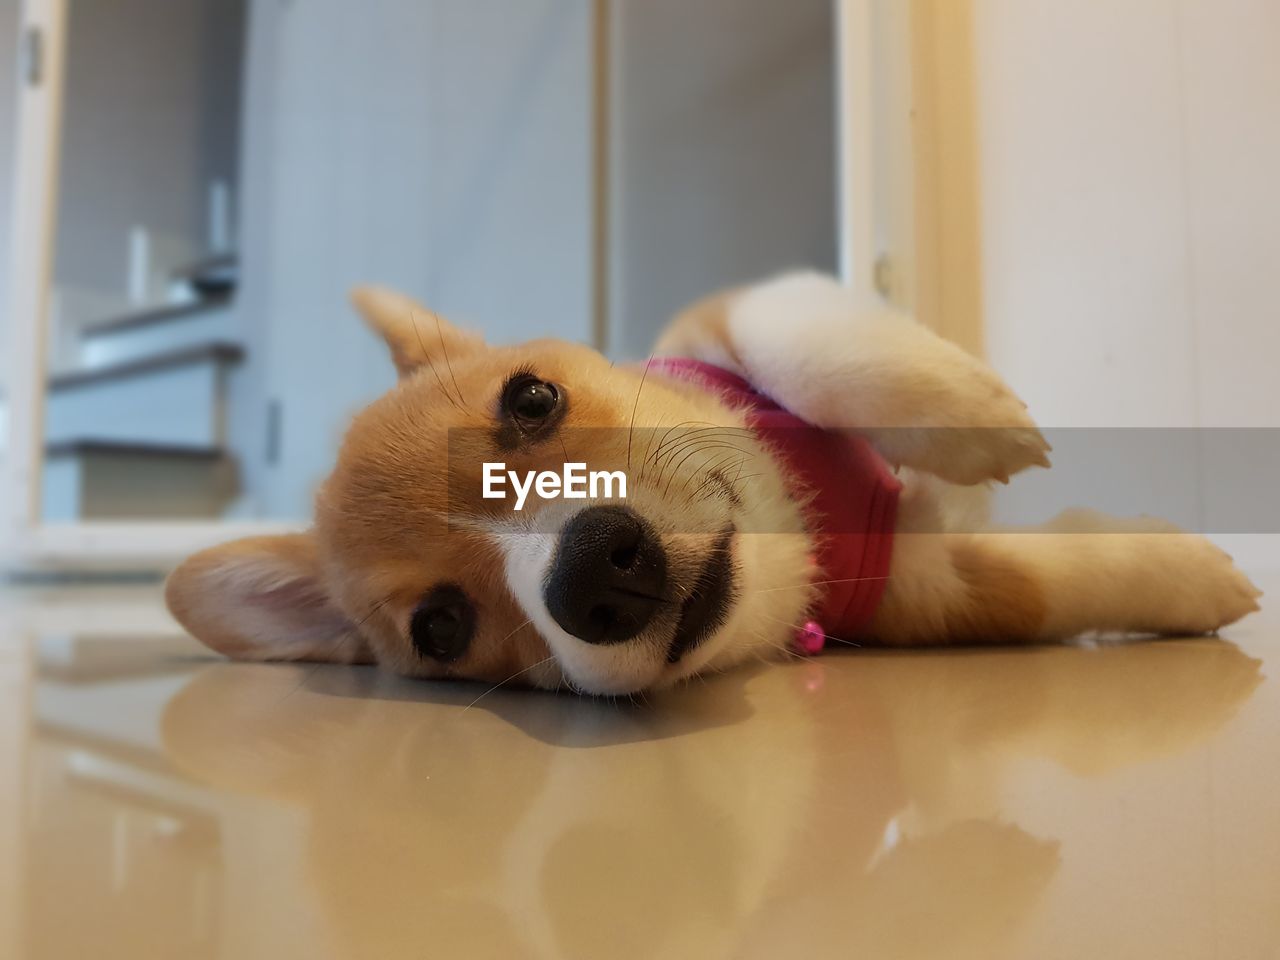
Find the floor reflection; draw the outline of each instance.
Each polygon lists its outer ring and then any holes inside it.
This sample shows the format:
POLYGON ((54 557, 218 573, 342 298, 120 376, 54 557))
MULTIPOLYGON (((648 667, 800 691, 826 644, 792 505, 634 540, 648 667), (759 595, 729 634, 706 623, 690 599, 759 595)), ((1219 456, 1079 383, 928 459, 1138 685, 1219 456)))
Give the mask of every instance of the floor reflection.
POLYGON ((1075 778, 1095 778, 1190 749, 1220 731, 1262 681, 1259 662, 1227 642, 1195 640, 1085 650, 1068 648, 861 655, 859 669, 826 676, 826 690, 837 694, 822 712, 822 796, 811 806, 809 834, 780 873, 767 913, 759 914, 755 955, 768 956, 813 928, 838 926, 837 938, 854 955, 965 958, 1021 957, 1017 938, 1062 861, 1061 841, 1021 822, 1024 814, 1056 807, 1055 798, 1044 795, 1043 764, 1056 765, 1075 778), (822 878, 821 892, 807 896, 787 895, 815 875, 822 878), (1033 802, 1011 784, 1030 777, 1036 787, 1033 802), (883 801, 876 807, 867 801, 879 792, 883 801))
POLYGON ((17 956, 52 959, 73 956, 218 956, 223 892, 221 811, 215 795, 190 783, 171 766, 158 738, 158 721, 165 703, 207 659, 198 646, 162 621, 154 633, 96 633, 57 628, 34 629, 29 644, 31 676, 24 685, 30 700, 29 734, 22 761, 24 872, 22 887, 24 946, 17 956))
POLYGON ((1280 923, 1266 907, 1280 897, 1280 810, 1272 800, 1280 772, 1280 691, 1258 661, 1228 642, 1204 639, 1092 649, 1051 648, 898 654, 867 652, 728 674, 632 705, 470 686, 405 681, 363 668, 231 664, 211 659, 142 605, 130 617, 58 606, 55 619, 0 647, 6 706, 4 818, 17 828, 0 886, 0 947, 20 942, 16 957, 420 957, 426 955, 583 958, 840 956, 980 958, 1043 956, 1145 955, 1246 956, 1280 946, 1280 923))
MULTIPOLYGON (((1261 682, 1260 664, 1229 643, 1203 640, 1087 650, 1049 649, 905 655, 863 654, 701 682, 636 707, 501 690, 469 706, 481 690, 401 681, 368 670, 218 664, 201 670, 170 700, 163 717, 164 748, 174 764, 201 782, 291 811, 302 832, 303 865, 317 899, 313 907, 338 955, 420 956, 425 943, 450 943, 473 955, 599 957, 780 955, 820 933, 860 955, 999 956, 998 945, 1012 943, 1059 867, 1060 841, 1023 823, 1009 785, 1046 762, 1074 778, 1103 779, 1128 767, 1184 752, 1220 731, 1261 682)), ((246 878, 283 912, 297 911, 305 891, 274 888, 260 877, 246 878)))

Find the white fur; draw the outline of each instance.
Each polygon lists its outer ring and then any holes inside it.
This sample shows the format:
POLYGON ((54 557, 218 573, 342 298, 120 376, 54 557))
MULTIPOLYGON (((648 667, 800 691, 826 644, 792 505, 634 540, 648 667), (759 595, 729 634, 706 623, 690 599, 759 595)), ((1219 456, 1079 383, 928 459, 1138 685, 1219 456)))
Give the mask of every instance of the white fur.
POLYGON ((918 468, 950 481, 964 485, 1008 477, 1032 465, 1046 465, 1047 446, 1022 403, 986 365, 902 314, 863 307, 848 289, 820 274, 800 272, 754 287, 729 302, 727 330, 749 380, 786 408, 816 426, 856 430, 868 436, 890 463, 918 468))
POLYGON ((543 596, 543 589, 555 552, 557 536, 541 532, 531 533, 509 533, 499 539, 504 553, 507 584, 526 614, 548 644, 566 677, 575 688, 599 694, 622 694, 653 686, 665 665, 663 652, 650 648, 638 641, 606 645, 591 645, 564 631, 548 612, 543 596))
POLYGON ((734 564, 737 575, 737 597, 721 627, 673 666, 665 662, 666 643, 655 644, 639 639, 620 644, 600 645, 586 643, 564 631, 548 612, 542 592, 554 557, 559 530, 574 514, 557 517, 554 528, 548 533, 545 516, 540 530, 514 529, 499 532, 497 538, 504 555, 506 581, 517 601, 548 644, 568 681, 577 689, 607 695, 669 685, 708 670, 722 670, 751 658, 777 653, 797 627, 813 593, 807 568, 811 546, 808 536, 800 533, 739 534, 734 540, 734 564))

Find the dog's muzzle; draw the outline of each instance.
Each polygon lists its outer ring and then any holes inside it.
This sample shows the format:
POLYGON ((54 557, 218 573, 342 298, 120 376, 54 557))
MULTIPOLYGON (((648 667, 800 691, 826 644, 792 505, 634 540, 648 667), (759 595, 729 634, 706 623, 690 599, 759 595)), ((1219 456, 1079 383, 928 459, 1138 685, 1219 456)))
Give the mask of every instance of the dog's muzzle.
POLYGON ((548 612, 565 632, 589 644, 616 644, 635 638, 648 626, 659 607, 667 602, 667 558, 659 538, 646 521, 632 510, 618 506, 599 506, 583 510, 567 523, 561 533, 553 567, 543 593, 548 612))

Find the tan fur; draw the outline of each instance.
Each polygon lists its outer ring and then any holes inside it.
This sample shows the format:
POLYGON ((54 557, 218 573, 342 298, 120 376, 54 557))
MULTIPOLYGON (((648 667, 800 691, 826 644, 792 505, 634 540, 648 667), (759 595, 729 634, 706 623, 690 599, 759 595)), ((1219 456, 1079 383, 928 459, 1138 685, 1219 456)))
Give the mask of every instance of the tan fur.
POLYGON ((1042 635, 1047 611, 1044 586, 1025 567, 979 540, 968 536, 937 536, 945 555, 941 574, 954 578, 955 594, 940 606, 937 618, 920 615, 919 595, 906 584, 901 589, 891 581, 869 632, 880 641, 895 646, 950 644, 1010 643, 1034 641, 1042 635))
POLYGON ((736 289, 723 291, 692 304, 675 317, 662 334, 655 347, 655 355, 666 357, 697 357, 737 372, 741 372, 741 361, 737 354, 728 329, 728 313, 730 305, 742 291, 736 289))
POLYGON ((951 555, 957 574, 969 589, 970 604, 956 615, 953 629, 948 632, 950 642, 1018 642, 1038 637, 1044 624, 1047 610, 1043 586, 1027 571, 1010 558, 1002 555, 976 540, 960 540, 952 547, 951 555))

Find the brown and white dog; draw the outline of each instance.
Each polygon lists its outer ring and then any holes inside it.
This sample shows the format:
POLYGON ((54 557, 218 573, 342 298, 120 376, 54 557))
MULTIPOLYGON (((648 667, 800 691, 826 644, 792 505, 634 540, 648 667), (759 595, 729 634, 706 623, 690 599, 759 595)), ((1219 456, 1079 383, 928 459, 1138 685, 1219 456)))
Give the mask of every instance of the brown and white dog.
MULTIPOLYGON (((547 340, 494 348, 397 293, 364 287, 354 293, 355 306, 387 342, 400 375, 399 385, 356 418, 317 500, 315 526, 307 533, 233 542, 192 556, 171 576, 166 597, 176 618, 206 645, 236 659, 376 662, 404 674, 526 684, 596 694, 631 694, 760 657, 782 656, 824 589, 813 561, 818 538, 775 450, 750 432, 743 411, 706 389, 615 364, 583 345, 547 340), (625 505, 539 496, 518 511, 485 498, 481 464, 498 462, 528 476, 578 462, 628 477, 625 505)), ((1121 522, 1073 511, 1035 531, 984 529, 948 519, 966 490, 1046 462, 1047 447, 1023 405, 991 369, 908 318, 862 304, 828 276, 793 274, 703 301, 679 316, 658 344, 657 356, 688 356, 736 372, 782 407, 816 428, 856 432, 902 475, 890 569, 872 619, 852 642, 898 646, 1061 640, 1089 631, 1199 635, 1256 611, 1258 591, 1209 540, 1148 521, 1121 522)))

